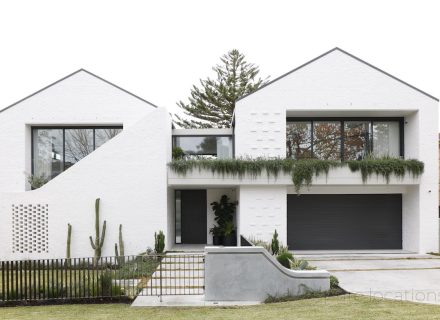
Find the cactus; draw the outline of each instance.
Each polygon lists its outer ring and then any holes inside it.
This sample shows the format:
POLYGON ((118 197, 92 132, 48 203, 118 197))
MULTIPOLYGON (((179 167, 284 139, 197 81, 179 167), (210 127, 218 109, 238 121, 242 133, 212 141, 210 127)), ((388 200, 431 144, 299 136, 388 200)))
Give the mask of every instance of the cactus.
POLYGON ((164 252, 165 244, 165 236, 162 231, 159 231, 157 234, 155 231, 155 252, 158 254, 160 254, 164 252))
POLYGON ((122 266, 125 262, 124 244, 122 234, 122 224, 120 224, 119 229, 119 244, 120 252, 118 252, 118 244, 115 243, 115 255, 119 265, 122 266))
POLYGON ((68 223, 67 239, 66 254, 66 266, 70 266, 71 250, 71 236, 72 228, 71 224, 68 223))
POLYGON ((104 244, 105 235, 106 229, 106 222, 104 219, 101 236, 99 231, 100 217, 99 211, 100 205, 100 200, 98 197, 95 201, 95 231, 96 235, 95 237, 95 241, 93 241, 92 236, 89 237, 92 248, 94 251, 94 266, 96 266, 101 256, 103 244, 104 244))

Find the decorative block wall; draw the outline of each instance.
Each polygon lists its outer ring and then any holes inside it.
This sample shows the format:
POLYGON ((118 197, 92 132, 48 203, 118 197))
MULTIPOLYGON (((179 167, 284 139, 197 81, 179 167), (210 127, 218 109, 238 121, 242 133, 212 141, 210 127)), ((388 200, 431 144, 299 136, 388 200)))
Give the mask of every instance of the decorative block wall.
POLYGON ((12 204, 12 253, 48 253, 48 217, 49 215, 48 204, 30 204, 26 205, 20 204, 16 205, 12 204))

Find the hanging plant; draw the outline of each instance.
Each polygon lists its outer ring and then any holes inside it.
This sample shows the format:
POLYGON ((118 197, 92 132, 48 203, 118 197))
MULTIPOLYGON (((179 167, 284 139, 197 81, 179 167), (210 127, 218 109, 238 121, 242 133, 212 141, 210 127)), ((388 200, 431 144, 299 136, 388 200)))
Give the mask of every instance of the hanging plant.
POLYGON ((406 174, 410 174, 415 178, 422 174, 424 169, 424 164, 420 161, 412 159, 407 160, 396 158, 385 157, 381 158, 369 158, 361 160, 343 162, 331 160, 307 159, 296 160, 292 159, 265 159, 261 158, 251 159, 186 159, 174 160, 169 163, 169 167, 178 174, 184 175, 194 170, 206 170, 223 176, 228 175, 242 179, 246 174, 255 179, 265 171, 268 177, 272 177, 277 178, 280 173, 291 175, 295 191, 299 194, 302 187, 310 187, 314 178, 322 174, 328 175, 330 169, 340 167, 348 166, 352 172, 360 171, 363 183, 366 183, 369 177, 373 175, 382 176, 389 182, 392 175, 402 179, 406 174))

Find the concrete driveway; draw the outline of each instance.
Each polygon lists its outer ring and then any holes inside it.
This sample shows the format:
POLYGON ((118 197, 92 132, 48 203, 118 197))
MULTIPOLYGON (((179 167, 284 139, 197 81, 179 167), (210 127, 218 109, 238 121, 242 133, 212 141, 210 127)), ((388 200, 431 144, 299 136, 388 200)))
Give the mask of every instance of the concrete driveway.
POLYGON ((400 254, 390 254, 386 255, 366 255, 356 256, 352 255, 344 256, 321 256, 317 255, 309 256, 295 256, 298 258, 304 258, 308 260, 310 264, 318 268, 327 270, 339 279, 340 286, 348 292, 377 297, 426 303, 440 304, 440 257, 428 255, 400 254))

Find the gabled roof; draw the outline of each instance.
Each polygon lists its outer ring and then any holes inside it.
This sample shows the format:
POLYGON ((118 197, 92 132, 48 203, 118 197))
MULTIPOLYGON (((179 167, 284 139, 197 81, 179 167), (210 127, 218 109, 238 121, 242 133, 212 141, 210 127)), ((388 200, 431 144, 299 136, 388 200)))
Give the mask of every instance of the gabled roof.
POLYGON ((335 51, 339 51, 364 64, 378 71, 399 82, 421 93, 434 100, 439 101, 439 99, 425 92, 390 74, 375 66, 337 47, 334 48, 315 58, 286 73, 267 83, 259 88, 255 91, 241 97, 237 101, 245 98, 262 89, 287 76, 304 67, 310 64, 335 51))
POLYGON ((22 102, 43 91, 61 82, 70 77, 71 77, 80 72, 84 72, 110 85, 136 98, 157 108, 159 106, 157 106, 150 102, 124 89, 111 82, 100 77, 93 73, 82 68, 56 81, 37 91, 4 108, 0 110, 0 113, 5 111, 22 102))

